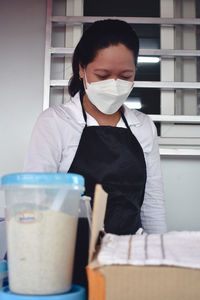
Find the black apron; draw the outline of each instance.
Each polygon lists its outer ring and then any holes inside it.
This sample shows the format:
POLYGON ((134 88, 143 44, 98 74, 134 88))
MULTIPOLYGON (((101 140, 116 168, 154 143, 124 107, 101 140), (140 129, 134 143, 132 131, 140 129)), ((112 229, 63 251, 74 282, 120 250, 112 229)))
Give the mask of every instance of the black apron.
MULTIPOLYGON (((121 235, 130 234, 134 234, 141 226, 140 210, 143 202, 146 179, 146 166, 143 151, 138 141, 131 131, 123 113, 121 111, 121 116, 127 128, 114 127, 110 126, 87 126, 87 117, 81 100, 83 115, 86 123, 84 128, 82 134, 74 159, 68 172, 80 174, 85 177, 85 195, 93 197, 94 193, 95 184, 100 183, 108 194, 108 198, 104 224, 104 228, 107 233, 112 233, 121 235)), ((73 283, 87 286, 87 282, 85 272, 85 267, 87 264, 89 241, 89 233, 87 219, 79 219, 76 248, 73 283)))

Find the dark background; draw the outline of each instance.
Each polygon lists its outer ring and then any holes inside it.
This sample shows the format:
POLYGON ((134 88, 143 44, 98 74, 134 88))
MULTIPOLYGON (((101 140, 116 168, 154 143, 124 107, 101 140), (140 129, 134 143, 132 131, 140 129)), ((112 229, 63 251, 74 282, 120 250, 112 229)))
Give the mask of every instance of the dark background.
MULTIPOLYGON (((99 1, 89 0, 84 0, 84 16, 114 16, 118 17, 122 16, 129 17, 160 17, 160 0, 153 0, 149 1, 145 0, 125 0, 121 1, 111 0, 103 0, 99 1)), ((160 114, 160 89, 138 88, 134 88, 130 96, 131 97, 140 98, 142 105, 140 111, 144 112, 148 114, 160 114)), ((160 48, 160 25, 149 25, 131 24, 134 29, 138 35, 140 42, 140 48, 160 48)), ((142 81, 160 81, 160 63, 152 64, 144 63, 140 63, 137 67, 137 71, 136 75, 135 80, 142 81)), ((85 24, 85 28, 87 28, 89 24, 85 24)))

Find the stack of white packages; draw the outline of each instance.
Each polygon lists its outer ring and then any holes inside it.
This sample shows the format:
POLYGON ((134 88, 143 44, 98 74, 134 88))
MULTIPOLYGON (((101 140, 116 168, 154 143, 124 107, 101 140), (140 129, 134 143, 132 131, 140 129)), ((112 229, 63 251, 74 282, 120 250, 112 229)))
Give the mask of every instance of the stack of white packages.
POLYGON ((97 258, 100 264, 105 265, 110 265, 114 264, 123 265, 167 265, 194 268, 200 269, 200 232, 188 231, 177 232, 169 232, 161 235, 157 234, 129 235, 120 236, 112 234, 106 234, 103 239, 100 251, 97 258))

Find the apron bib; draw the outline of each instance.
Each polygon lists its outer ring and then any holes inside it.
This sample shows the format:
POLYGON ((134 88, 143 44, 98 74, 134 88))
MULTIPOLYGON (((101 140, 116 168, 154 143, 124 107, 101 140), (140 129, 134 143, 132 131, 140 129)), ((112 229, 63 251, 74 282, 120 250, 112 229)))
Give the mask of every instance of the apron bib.
MULTIPOLYGON (((114 127, 110 126, 87 126, 87 117, 82 104, 83 114, 86 124, 83 130, 79 144, 74 159, 68 172, 80 174, 85 177, 85 195, 93 197, 94 193, 95 184, 100 183, 108 194, 108 198, 104 224, 104 228, 107 233, 112 233, 121 235, 128 234, 134 234, 141 226, 140 210, 143 202, 146 179, 146 167, 143 150, 141 146, 131 131, 123 113, 121 111, 121 116, 127 128, 114 127)), ((88 235, 88 227, 86 219, 79 219, 79 224, 78 228, 75 261, 75 274, 78 273, 74 279, 75 283, 85 285, 82 281, 83 274, 79 273, 81 269, 87 265, 88 246, 89 240, 88 235)))

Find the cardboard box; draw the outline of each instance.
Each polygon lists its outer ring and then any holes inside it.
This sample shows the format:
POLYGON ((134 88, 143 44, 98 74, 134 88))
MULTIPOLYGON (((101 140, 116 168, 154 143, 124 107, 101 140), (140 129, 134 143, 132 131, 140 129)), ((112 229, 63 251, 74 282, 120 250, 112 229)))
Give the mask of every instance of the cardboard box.
POLYGON ((165 266, 143 266, 117 265, 103 266, 99 264, 96 258, 98 252, 98 248, 96 245, 100 229, 101 231, 103 225, 106 206, 107 194, 102 189, 100 185, 97 185, 96 187, 93 211, 92 229, 90 241, 89 256, 89 260, 87 268, 87 273, 89 289, 89 300, 170 300, 200 300, 200 270, 196 269, 165 266))

